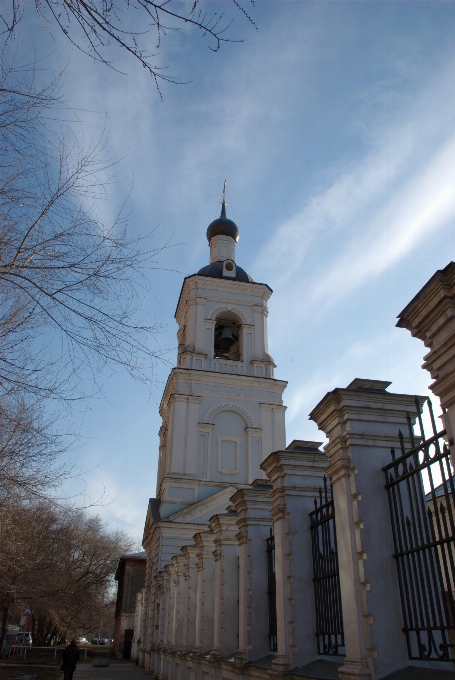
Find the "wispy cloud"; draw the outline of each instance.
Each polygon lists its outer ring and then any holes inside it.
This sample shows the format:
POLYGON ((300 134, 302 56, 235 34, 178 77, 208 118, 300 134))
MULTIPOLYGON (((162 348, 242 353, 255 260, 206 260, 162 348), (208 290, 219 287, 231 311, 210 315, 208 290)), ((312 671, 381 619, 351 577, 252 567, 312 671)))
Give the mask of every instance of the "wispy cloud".
POLYGON ((452 61, 445 73, 413 99, 412 105, 401 109, 385 129, 372 121, 368 148, 364 155, 339 172, 330 187, 319 192, 295 215, 277 227, 273 236, 259 254, 253 271, 266 268, 276 273, 272 282, 274 288, 285 290, 286 308, 296 303, 300 311, 299 322, 316 308, 320 311, 334 304, 373 277, 381 274, 407 256, 423 239, 455 218, 455 137, 453 133, 455 102, 455 88, 450 78, 454 65, 452 61), (324 254, 318 263, 308 257, 320 238, 324 239, 324 254))

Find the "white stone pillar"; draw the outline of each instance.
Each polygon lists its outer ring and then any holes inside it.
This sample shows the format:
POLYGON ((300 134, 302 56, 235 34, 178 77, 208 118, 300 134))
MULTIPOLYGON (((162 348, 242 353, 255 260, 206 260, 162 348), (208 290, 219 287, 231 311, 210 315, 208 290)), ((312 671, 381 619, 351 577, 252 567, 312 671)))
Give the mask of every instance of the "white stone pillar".
MULTIPOLYGON (((452 464, 455 468, 455 445, 454 441, 455 433, 455 262, 451 262, 443 270, 437 271, 399 315, 397 326, 408 329, 413 336, 422 340, 429 351, 424 358, 423 368, 429 371, 434 381, 430 386, 431 391, 440 399, 442 409, 447 411, 443 417, 443 426, 447 431, 448 442, 451 449, 452 464)), ((437 423, 437 430, 442 429, 437 423)))
POLYGON ((233 495, 231 500, 238 514, 237 526, 239 531, 236 536, 239 546, 239 640, 237 656, 238 660, 244 663, 260 659, 270 653, 268 622, 268 600, 267 596, 268 586, 267 540, 272 526, 270 492, 273 486, 256 484, 252 488, 240 490, 233 495))
POLYGON ((265 340, 266 312, 267 308, 263 305, 253 305, 254 323, 254 359, 263 360, 265 353, 265 340))
POLYGON ((260 402, 262 437, 262 451, 263 461, 271 452, 279 450, 284 450, 286 445, 285 438, 285 415, 286 407, 282 405, 269 404, 260 402))
POLYGON ((195 335, 194 343, 195 347, 195 352, 201 354, 205 354, 205 330, 204 323, 206 299, 198 296, 196 299, 196 312, 195 335))
POLYGON ((214 534, 215 579, 214 608, 214 644, 210 655, 212 659, 236 654, 238 647, 238 545, 236 536, 238 529, 236 523, 237 515, 234 511, 224 514, 216 515, 210 519, 209 524, 214 534))
POLYGON ((251 362, 254 356, 253 351, 254 325, 243 323, 242 326, 242 358, 245 365, 245 370, 246 374, 252 374, 253 366, 251 362))
POLYGON ((166 672, 166 639, 168 624, 169 607, 170 587, 171 580, 170 570, 165 568, 162 572, 162 594, 160 599, 159 634, 159 643, 157 647, 155 669, 155 676, 160 680, 166 680, 167 677, 166 672))
POLYGON ((183 474, 185 471, 186 445, 187 417, 188 399, 187 395, 175 394, 172 397, 171 414, 171 426, 168 437, 170 449, 170 457, 168 467, 170 473, 183 474))
POLYGON ((173 630, 172 647, 173 651, 177 652, 183 649, 184 627, 184 618, 186 621, 185 610, 185 576, 184 572, 185 568, 185 555, 177 555, 171 558, 175 569, 174 574, 175 593, 174 598, 174 617, 173 630))
POLYGON ((184 575, 185 587, 183 603, 182 621, 183 631, 182 649, 186 652, 191 652, 195 645, 195 635, 196 631, 195 624, 196 602, 197 590, 197 578, 198 546, 186 546, 181 549, 185 559, 184 566, 184 575))
POLYGON ((313 580, 312 548, 309 513, 314 510, 314 500, 319 494, 327 461, 325 455, 318 449, 320 442, 299 441, 299 448, 273 452, 263 463, 262 468, 273 485, 271 514, 273 518, 275 545, 276 600, 277 616, 277 655, 272 667, 276 670, 283 671, 311 662, 317 658, 316 625, 313 580))
POLYGON ((383 677, 409 664, 405 636, 402 630, 403 622, 388 502, 383 467, 392 461, 390 449, 398 444, 398 430, 407 433, 406 414, 416 421, 415 396, 385 392, 390 382, 356 379, 345 389, 336 389, 326 395, 309 416, 330 439, 324 449, 330 461, 327 471, 333 485, 346 657, 339 676, 344 679, 383 677))
POLYGON ((187 428, 186 437, 185 473, 189 476, 197 476, 198 454, 198 432, 199 412, 201 397, 193 396, 187 397, 188 403, 187 428))
POLYGON ((194 539, 198 549, 197 558, 197 586, 196 605, 195 628, 195 639, 194 654, 202 654, 208 652, 213 648, 214 641, 213 637, 214 605, 214 579, 215 565, 213 552, 214 548, 214 535, 212 531, 196 533, 194 539))
POLYGON ((169 591, 169 574, 164 570, 158 574, 157 605, 157 616, 155 644, 157 649, 160 649, 164 643, 167 602, 169 591))
POLYGON ((175 581, 174 583, 175 567, 172 563, 165 566, 167 578, 168 591, 165 616, 165 618, 163 648, 167 650, 171 649, 173 640, 174 612, 175 590, 175 581))
POLYGON ((214 335, 216 323, 216 319, 212 320, 205 319, 204 322, 205 334, 204 347, 204 351, 206 355, 205 370, 212 370, 212 364, 214 353, 214 335))

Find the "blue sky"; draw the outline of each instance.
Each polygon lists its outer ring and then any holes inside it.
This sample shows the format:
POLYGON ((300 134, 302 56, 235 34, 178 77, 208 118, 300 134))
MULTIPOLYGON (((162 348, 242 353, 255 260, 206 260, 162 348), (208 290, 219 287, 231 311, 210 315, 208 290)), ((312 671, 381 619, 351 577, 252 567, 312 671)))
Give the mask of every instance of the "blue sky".
MULTIPOLYGON (((455 2, 314 2, 259 0, 253 12, 258 32, 238 17, 231 33, 245 42, 224 45, 218 54, 210 52, 206 42, 185 29, 164 39, 159 58, 186 86, 162 85, 163 102, 142 68, 117 51, 115 64, 126 76, 104 67, 59 41, 48 63, 67 65, 64 97, 77 110, 87 140, 109 130, 109 152, 122 159, 120 181, 109 187, 109 198, 98 207, 105 219, 111 220, 119 203, 131 189, 128 205, 133 229, 156 229, 155 244, 164 244, 172 234, 172 246, 163 251, 151 276, 152 292, 146 302, 147 312, 164 326, 157 341, 172 364, 175 360, 176 326, 173 316, 183 278, 209 262, 205 228, 219 213, 223 179, 228 179, 227 210, 241 230, 236 261, 257 281, 266 282, 275 290, 269 306, 269 344, 277 368, 276 377, 290 381, 284 398, 287 405, 287 439, 324 439, 307 415, 329 389, 346 386, 355 376, 391 380, 393 391, 426 394, 430 376, 420 368, 425 346, 395 326, 396 316, 434 272, 454 258, 455 188, 455 2)), ((170 365, 158 364, 153 395, 122 373, 105 377, 105 398, 95 398, 73 415, 81 433, 81 444, 72 455, 84 471, 85 483, 75 480, 68 490, 96 501, 106 490, 107 498, 96 512, 138 538, 142 533, 148 497, 154 496, 159 425, 158 405, 170 365)), ((33 45, 38 54, 49 53, 52 44, 39 20, 30 17, 22 30, 22 47, 33 45)))

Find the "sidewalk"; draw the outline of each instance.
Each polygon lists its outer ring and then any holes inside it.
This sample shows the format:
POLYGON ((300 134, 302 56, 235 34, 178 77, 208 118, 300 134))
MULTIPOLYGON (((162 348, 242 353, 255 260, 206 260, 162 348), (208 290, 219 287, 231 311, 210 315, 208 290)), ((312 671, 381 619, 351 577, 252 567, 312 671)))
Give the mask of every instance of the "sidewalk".
POLYGON ((133 663, 118 663, 112 662, 109 667, 93 667, 88 664, 78 664, 72 680, 150 680, 150 674, 143 669, 133 663))

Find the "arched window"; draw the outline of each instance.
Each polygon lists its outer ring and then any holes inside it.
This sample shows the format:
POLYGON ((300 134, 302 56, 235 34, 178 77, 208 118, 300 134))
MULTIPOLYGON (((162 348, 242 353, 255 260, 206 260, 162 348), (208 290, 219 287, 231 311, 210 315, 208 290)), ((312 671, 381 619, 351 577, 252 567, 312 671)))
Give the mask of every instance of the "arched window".
POLYGON ((241 320, 235 313, 228 311, 222 311, 216 319, 214 339, 214 358, 220 358, 234 360, 241 360, 241 329, 242 325, 241 320))

